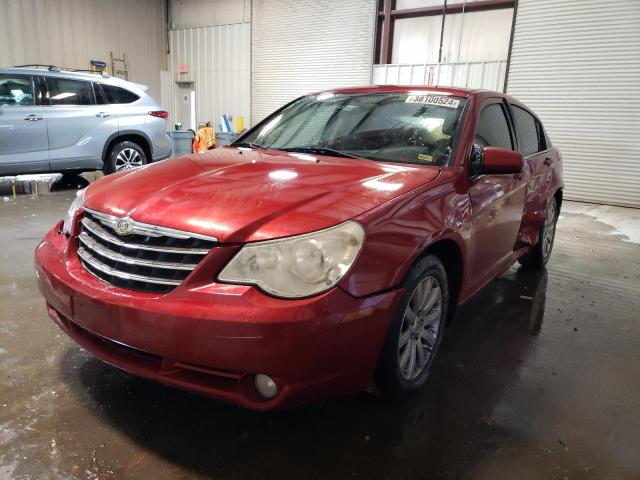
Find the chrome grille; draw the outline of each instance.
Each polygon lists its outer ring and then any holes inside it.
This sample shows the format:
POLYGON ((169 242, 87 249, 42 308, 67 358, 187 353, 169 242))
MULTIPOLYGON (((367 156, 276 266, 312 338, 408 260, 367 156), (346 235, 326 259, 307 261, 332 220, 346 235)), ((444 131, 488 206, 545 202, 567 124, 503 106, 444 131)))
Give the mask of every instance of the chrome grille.
POLYGON ((182 282, 217 243, 217 238, 146 224, 85 209, 79 240, 78 255, 84 267, 90 272, 107 283, 124 288, 149 292, 165 293, 170 291, 182 282), (123 220, 126 220, 126 233, 119 232, 123 220))

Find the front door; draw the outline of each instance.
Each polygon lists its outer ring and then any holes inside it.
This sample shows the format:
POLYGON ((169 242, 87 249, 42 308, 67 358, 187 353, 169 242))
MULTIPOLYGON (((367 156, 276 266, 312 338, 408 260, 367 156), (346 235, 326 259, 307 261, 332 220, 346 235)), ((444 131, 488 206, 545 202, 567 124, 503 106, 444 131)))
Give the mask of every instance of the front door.
MULTIPOLYGON (((475 290, 481 287, 510 265, 523 213, 528 175, 524 170, 522 174, 481 174, 473 179, 469 192, 472 220, 472 230, 471 247, 473 251, 470 256, 473 260, 470 270, 475 290)), ((497 147, 515 149, 515 137, 511 124, 508 120, 506 106, 501 98, 487 99, 481 108, 475 135, 476 152, 488 147, 497 147)))
POLYGON ((13 74, 0 74, 0 175, 33 172, 49 171, 49 156, 46 121, 43 108, 38 101, 33 77, 29 75, 13 74))

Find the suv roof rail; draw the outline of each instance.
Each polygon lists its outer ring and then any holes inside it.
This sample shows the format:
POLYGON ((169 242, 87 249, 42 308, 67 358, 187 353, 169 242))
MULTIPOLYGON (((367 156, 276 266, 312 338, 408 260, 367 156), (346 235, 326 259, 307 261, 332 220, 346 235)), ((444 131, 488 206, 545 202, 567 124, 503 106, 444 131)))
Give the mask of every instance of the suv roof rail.
POLYGON ((86 73, 98 75, 104 78, 110 78, 110 75, 105 71, 101 72, 88 69, 79 69, 60 67, 54 65, 36 64, 26 64, 22 65, 16 65, 12 68, 29 68, 29 67, 46 69, 53 72, 71 72, 86 73))
POLYGON ((61 71, 61 68, 54 65, 34 64, 26 64, 22 65, 17 65, 13 67, 16 68, 25 68, 29 67, 46 68, 50 71, 61 71))

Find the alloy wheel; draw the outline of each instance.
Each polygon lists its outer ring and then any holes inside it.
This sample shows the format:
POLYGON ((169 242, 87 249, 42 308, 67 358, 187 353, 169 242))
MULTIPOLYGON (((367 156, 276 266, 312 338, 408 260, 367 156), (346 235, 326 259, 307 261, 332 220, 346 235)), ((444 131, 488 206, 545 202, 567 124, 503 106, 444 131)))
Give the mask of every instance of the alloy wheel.
POLYGON ((120 151, 116 157, 115 168, 116 166, 116 171, 129 170, 143 165, 142 158, 138 151, 132 148, 125 148, 120 151))
POLYGON ((439 282, 435 277, 429 275, 422 279, 414 290, 405 311, 400 331, 398 346, 398 359, 401 375, 407 380, 414 380, 424 371, 434 351, 442 323, 442 293, 439 282))

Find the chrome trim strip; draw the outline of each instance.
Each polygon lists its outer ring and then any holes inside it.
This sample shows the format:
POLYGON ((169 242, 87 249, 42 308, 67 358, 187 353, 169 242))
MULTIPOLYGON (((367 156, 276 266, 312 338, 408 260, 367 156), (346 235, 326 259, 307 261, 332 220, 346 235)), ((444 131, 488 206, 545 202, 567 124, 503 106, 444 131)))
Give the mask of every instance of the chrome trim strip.
MULTIPOLYGON (((192 238, 215 242, 218 242, 218 238, 190 232, 139 222, 127 217, 126 217, 131 226, 130 234, 135 234, 158 237, 159 236, 167 236, 180 239, 185 239, 192 238)), ((116 229, 116 223, 124 218, 111 215, 100 212, 84 207, 85 211, 95 216, 103 224, 113 229, 116 229)))
POLYGON ((205 255, 209 253, 210 249, 204 249, 173 247, 163 247, 139 244, 129 243, 123 241, 108 232, 99 225, 87 217, 84 217, 81 221, 82 225, 90 232, 104 240, 120 247, 153 251, 167 253, 189 254, 200 255, 205 255))
POLYGON ((79 240, 85 247, 101 256, 117 262, 121 262, 133 265, 138 265, 153 268, 155 268, 192 271, 198 264, 188 264, 154 261, 130 257, 107 249, 99 243, 97 242, 85 232, 81 232, 79 236, 79 240))
MULTIPOLYGON (((177 286, 181 284, 183 280, 175 280, 161 279, 122 272, 114 269, 100 262, 82 247, 78 247, 77 253, 81 260, 86 262, 95 269, 107 274, 128 280, 151 283, 156 284, 177 286)), ((109 283, 105 280, 94 274, 98 278, 106 283, 109 283)))

